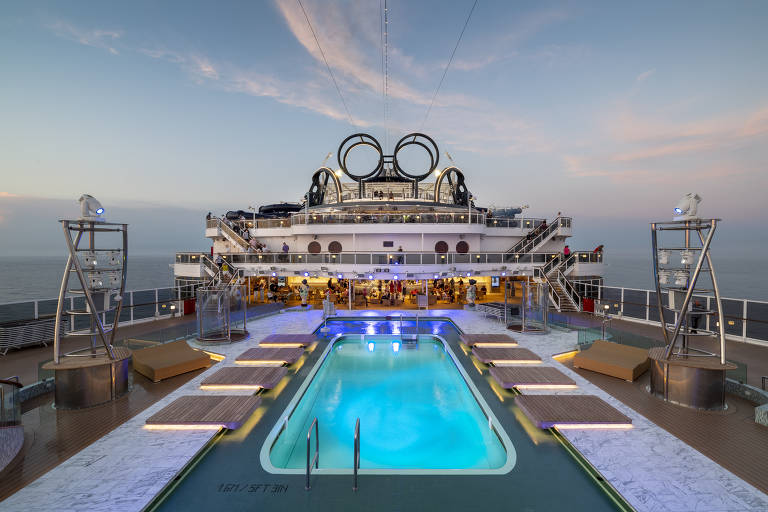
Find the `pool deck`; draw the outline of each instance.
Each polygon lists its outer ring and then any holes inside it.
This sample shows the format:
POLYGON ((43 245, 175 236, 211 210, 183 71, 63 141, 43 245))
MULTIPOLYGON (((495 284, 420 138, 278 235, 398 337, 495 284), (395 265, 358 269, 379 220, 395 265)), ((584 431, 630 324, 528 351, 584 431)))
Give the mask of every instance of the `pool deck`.
MULTIPOLYGON (((247 323, 252 337, 247 341, 209 349, 227 356, 225 360, 197 376, 173 392, 4 501, 0 505, 2 511, 46 511, 52 509, 102 511, 139 511, 216 435, 211 431, 151 431, 143 428, 147 418, 183 395, 251 395, 249 390, 205 391, 200 389, 200 383, 224 366, 234 366, 236 357, 271 333, 310 333, 321 323, 321 311, 313 311, 287 312, 247 323)), ((645 511, 768 511, 768 496, 630 408, 568 367, 552 359, 553 355, 573 350, 577 341, 575 332, 553 332, 547 335, 514 334, 520 346, 532 350, 546 363, 557 368, 578 383, 578 390, 525 390, 526 394, 589 394, 598 396, 632 419, 633 428, 629 430, 566 430, 561 433, 622 495, 635 509, 645 511)), ((507 333, 501 324, 476 312, 457 310, 431 310, 420 315, 449 317, 466 333, 507 333)), ((353 311, 351 316, 374 316, 374 312, 353 311)), ((288 373, 299 371, 303 362, 301 358, 288 373)), ((379 316, 398 314, 390 309, 379 316)), ((457 352, 459 358, 468 357, 457 352)))

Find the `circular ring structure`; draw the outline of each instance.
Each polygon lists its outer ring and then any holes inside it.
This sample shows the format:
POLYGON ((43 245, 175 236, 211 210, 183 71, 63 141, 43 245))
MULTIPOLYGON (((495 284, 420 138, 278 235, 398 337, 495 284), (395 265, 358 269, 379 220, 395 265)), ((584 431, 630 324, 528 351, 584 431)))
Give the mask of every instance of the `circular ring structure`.
POLYGON ((373 136, 363 133, 357 133, 346 138, 340 145, 337 152, 337 160, 342 171, 348 176, 356 182, 360 182, 376 174, 383 166, 384 158, 382 149, 379 143, 373 136), (347 159, 351 150, 359 146, 368 146, 374 149, 378 153, 379 157, 376 167, 367 174, 359 175, 353 174, 347 167, 347 159))
POLYGON ((393 156, 393 160, 395 168, 400 174, 417 181, 421 181, 428 177, 432 171, 436 168, 439 162, 439 150, 434 140, 424 134, 415 132, 405 136, 398 141, 394 149, 393 156), (411 173, 405 170, 400 166, 397 156, 399 151, 410 145, 414 145, 422 147, 428 153, 430 160, 430 167, 422 174, 411 173))

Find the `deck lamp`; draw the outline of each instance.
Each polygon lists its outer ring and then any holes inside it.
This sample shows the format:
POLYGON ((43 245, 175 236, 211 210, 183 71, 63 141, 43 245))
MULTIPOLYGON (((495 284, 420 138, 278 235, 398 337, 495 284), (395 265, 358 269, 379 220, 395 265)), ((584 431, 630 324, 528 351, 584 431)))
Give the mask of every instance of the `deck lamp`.
POLYGON ((658 259, 658 263, 661 264, 665 265, 669 263, 669 259, 670 255, 669 251, 664 250, 660 250, 657 254, 658 259))
POLYGON ((272 277, 276 277, 276 272, 272 272, 271 275, 272 277))
POLYGON ((105 211, 100 202, 92 196, 84 193, 78 200, 81 207, 81 216, 80 220, 86 220, 90 221, 103 222, 103 219, 99 218, 105 211))
POLYGON ((343 277, 343 275, 341 274, 337 274, 337 278, 340 279, 344 278, 343 277))
POLYGON ((695 193, 686 193, 678 202, 674 209, 674 214, 673 221, 690 220, 697 218, 697 208, 700 201, 701 201, 701 197, 695 193))
POLYGON ((308 272, 304 272, 304 277, 308 277, 309 275, 309 273, 308 272))
POLYGON ((398 275, 394 275, 394 280, 398 280, 399 278, 399 276, 398 275))
POLYGON ((677 286, 686 286, 688 281, 689 276, 688 271, 682 270, 674 272, 674 284, 677 286))
POLYGON ((434 274, 433 278, 436 279, 438 279, 439 275, 438 274, 434 274))
POLYGON ((369 273, 368 278, 369 280, 373 280, 373 275, 370 275, 369 273))
POLYGON ((671 271, 661 270, 658 273, 658 279, 660 284, 664 284, 664 285, 668 284, 671 276, 671 271))
POLYGON ((681 264, 686 265, 690 265, 693 263, 694 255, 693 251, 685 250, 686 251, 681 251, 680 256, 681 254, 681 264))

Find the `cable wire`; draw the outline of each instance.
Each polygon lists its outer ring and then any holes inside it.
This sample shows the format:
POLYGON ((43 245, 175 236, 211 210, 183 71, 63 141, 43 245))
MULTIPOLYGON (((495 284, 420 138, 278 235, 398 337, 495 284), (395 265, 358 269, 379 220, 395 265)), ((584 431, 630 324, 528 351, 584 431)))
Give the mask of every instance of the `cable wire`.
POLYGON ((310 20, 304 7, 301 0, 297 0, 298 3, 306 19, 315 41, 327 68, 328 71, 338 93, 347 115, 350 123, 354 128, 355 124, 349 109, 338 84, 317 37, 310 20))
POLYGON ((477 4, 479 0, 475 0, 459 36, 456 44, 447 63, 439 83, 435 91, 419 131, 422 132, 429 116, 437 95, 441 87, 461 41, 464 33, 466 29, 477 4))

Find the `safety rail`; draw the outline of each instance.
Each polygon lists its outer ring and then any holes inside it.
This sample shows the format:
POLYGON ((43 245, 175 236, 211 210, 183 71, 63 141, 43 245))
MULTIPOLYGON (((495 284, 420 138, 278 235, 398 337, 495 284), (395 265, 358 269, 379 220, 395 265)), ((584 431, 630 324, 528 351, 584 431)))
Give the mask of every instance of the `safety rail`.
POLYGON ((534 268, 534 277, 538 277, 548 284, 548 292, 549 298, 555 306, 555 307, 559 312, 561 309, 561 303, 559 295, 555 291, 551 281, 546 272, 544 272, 542 268, 534 268))
POLYGON ((219 220, 219 227, 226 237, 241 247, 242 249, 246 250, 251 246, 241 235, 236 232, 225 222, 219 220))
POLYGON ((18 376, 15 376, 4 379, 0 379, 0 427, 7 427, 16 426, 21 424, 21 416, 20 401, 18 398, 18 390, 23 387, 18 376), (10 399, 5 399, 9 393, 10 399))
POLYGON ((574 285, 567 278, 562 271, 558 267, 556 278, 557 282, 565 293, 567 297, 574 307, 576 307, 579 312, 582 311, 582 299, 576 290, 574 285))
POLYGON ((312 467, 319 468, 319 424, 316 416, 308 429, 307 438, 306 472, 306 478, 305 489, 310 491, 310 475, 312 467), (310 455, 311 437, 313 426, 315 431, 315 453, 312 459, 310 461, 310 455))
POLYGON ((356 421, 354 436, 354 449, 353 472, 354 476, 353 491, 358 491, 358 472, 360 465, 360 418, 358 417, 356 421))
POLYGON ((268 253, 228 253, 221 255, 226 257, 227 261, 236 264, 339 264, 362 265, 441 265, 464 264, 544 264, 557 257, 560 253, 530 253, 521 255, 504 252, 469 252, 465 253, 447 252, 443 253, 435 252, 404 251, 400 252, 348 252, 334 253, 329 252, 321 253, 297 252, 268 253))
MULTIPOLYGON (((533 238, 520 240, 517 244, 507 251, 514 254, 524 254, 532 252, 538 246, 551 238, 552 235, 562 227, 567 228, 571 228, 572 219, 568 217, 557 217, 552 223, 546 226, 540 233, 536 234, 533 238)), ((537 229, 541 229, 541 225, 537 228, 537 229)))
MULTIPOLYGON (((259 229, 286 228, 296 225, 319 224, 465 224, 477 224, 492 228, 508 228, 525 230, 538 228, 545 220, 540 218, 510 218, 489 216, 485 214, 469 213, 438 213, 434 212, 416 213, 334 213, 330 214, 306 212, 299 212, 286 217, 270 219, 242 220, 231 221, 232 223, 259 229)), ((207 227, 213 228, 217 227, 208 220, 207 227)))

